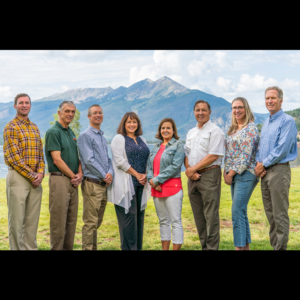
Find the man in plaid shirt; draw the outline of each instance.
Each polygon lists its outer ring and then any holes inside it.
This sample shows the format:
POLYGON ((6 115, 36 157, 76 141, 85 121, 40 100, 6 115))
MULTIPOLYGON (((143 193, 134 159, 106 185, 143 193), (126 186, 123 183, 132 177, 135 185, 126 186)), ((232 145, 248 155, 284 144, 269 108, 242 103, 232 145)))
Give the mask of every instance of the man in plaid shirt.
POLYGON ((17 95, 14 100, 14 107, 17 112, 16 116, 6 125, 3 133, 4 143, 4 156, 5 162, 9 169, 6 182, 6 189, 8 209, 9 244, 11 250, 37 250, 37 246, 36 237, 40 212, 42 193, 42 188, 41 183, 44 176, 45 167, 43 151, 43 146, 38 127, 27 118, 31 108, 31 98, 26 94, 22 93, 17 95))

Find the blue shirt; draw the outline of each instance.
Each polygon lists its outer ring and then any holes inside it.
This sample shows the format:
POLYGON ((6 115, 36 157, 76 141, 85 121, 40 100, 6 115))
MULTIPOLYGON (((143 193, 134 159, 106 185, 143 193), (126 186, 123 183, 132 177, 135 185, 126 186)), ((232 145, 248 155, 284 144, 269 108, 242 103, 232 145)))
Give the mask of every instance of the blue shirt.
POLYGON ((263 162, 264 166, 267 167, 279 163, 284 163, 295 160, 297 157, 297 127, 295 122, 293 118, 289 115, 285 113, 281 109, 276 113, 265 120, 263 124, 258 151, 256 155, 256 161, 263 162))
POLYGON ((89 177, 98 180, 103 179, 108 172, 114 177, 114 173, 111 160, 108 156, 108 149, 106 140, 103 135, 103 131, 101 129, 100 131, 90 125, 85 131, 81 133, 78 139, 77 143, 79 151, 79 155, 81 162, 83 174, 85 177, 89 177))
MULTIPOLYGON (((128 162, 134 170, 138 172, 138 173, 145 174, 146 172, 147 162, 150 152, 148 146, 144 143, 140 137, 137 137, 136 139, 137 145, 134 140, 134 139, 127 136, 124 136, 125 140, 125 149, 128 160, 128 162)), ((133 184, 135 186, 142 186, 136 178, 135 176, 132 176, 133 184)))

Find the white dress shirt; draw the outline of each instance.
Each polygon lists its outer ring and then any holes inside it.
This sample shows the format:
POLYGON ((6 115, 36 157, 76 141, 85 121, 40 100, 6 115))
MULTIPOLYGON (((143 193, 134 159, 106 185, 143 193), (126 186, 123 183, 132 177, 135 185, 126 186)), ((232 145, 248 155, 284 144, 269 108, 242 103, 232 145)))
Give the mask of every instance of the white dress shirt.
POLYGON ((216 125, 209 120, 209 121, 205 123, 201 129, 197 126, 191 129, 188 133, 186 138, 185 151, 185 156, 187 156, 190 167, 192 167, 201 161, 205 157, 209 154, 217 155, 220 157, 210 165, 204 168, 210 167, 214 165, 221 165, 222 161, 225 151, 225 137, 223 131, 216 125))

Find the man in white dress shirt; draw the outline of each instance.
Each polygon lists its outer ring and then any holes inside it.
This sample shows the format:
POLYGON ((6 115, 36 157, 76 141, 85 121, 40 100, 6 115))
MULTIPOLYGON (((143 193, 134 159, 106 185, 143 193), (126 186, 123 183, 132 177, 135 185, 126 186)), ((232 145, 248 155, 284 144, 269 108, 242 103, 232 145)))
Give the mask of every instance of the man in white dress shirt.
POLYGON ((185 153, 185 160, 186 174, 188 178, 188 193, 198 233, 201 245, 203 250, 218 250, 220 237, 219 232, 219 211, 221 188, 221 170, 220 166, 224 155, 224 149, 225 139, 224 134, 221 129, 210 121, 211 110, 209 103, 203 100, 199 100, 195 102, 194 110, 194 114, 197 121, 197 126, 189 131, 186 138, 185 153))

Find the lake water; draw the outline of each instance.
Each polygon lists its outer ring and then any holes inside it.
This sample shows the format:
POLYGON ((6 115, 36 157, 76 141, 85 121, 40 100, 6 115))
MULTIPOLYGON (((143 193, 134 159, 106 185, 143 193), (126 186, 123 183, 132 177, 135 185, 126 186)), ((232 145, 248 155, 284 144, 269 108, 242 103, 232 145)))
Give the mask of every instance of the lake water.
MULTIPOLYGON (((4 161, 3 148, 3 146, 0 146, 0 178, 6 178, 7 172, 8 172, 8 168, 4 161)), ((298 167, 300 164, 300 148, 298 148, 298 157, 292 162, 290 162, 292 168, 293 167, 298 167)), ((108 147, 109 157, 112 157, 110 144, 108 147)), ((154 146, 153 144, 151 144, 147 145, 149 146, 150 152, 154 146)), ((183 163, 181 170, 181 171, 185 171, 185 168, 183 163)))

